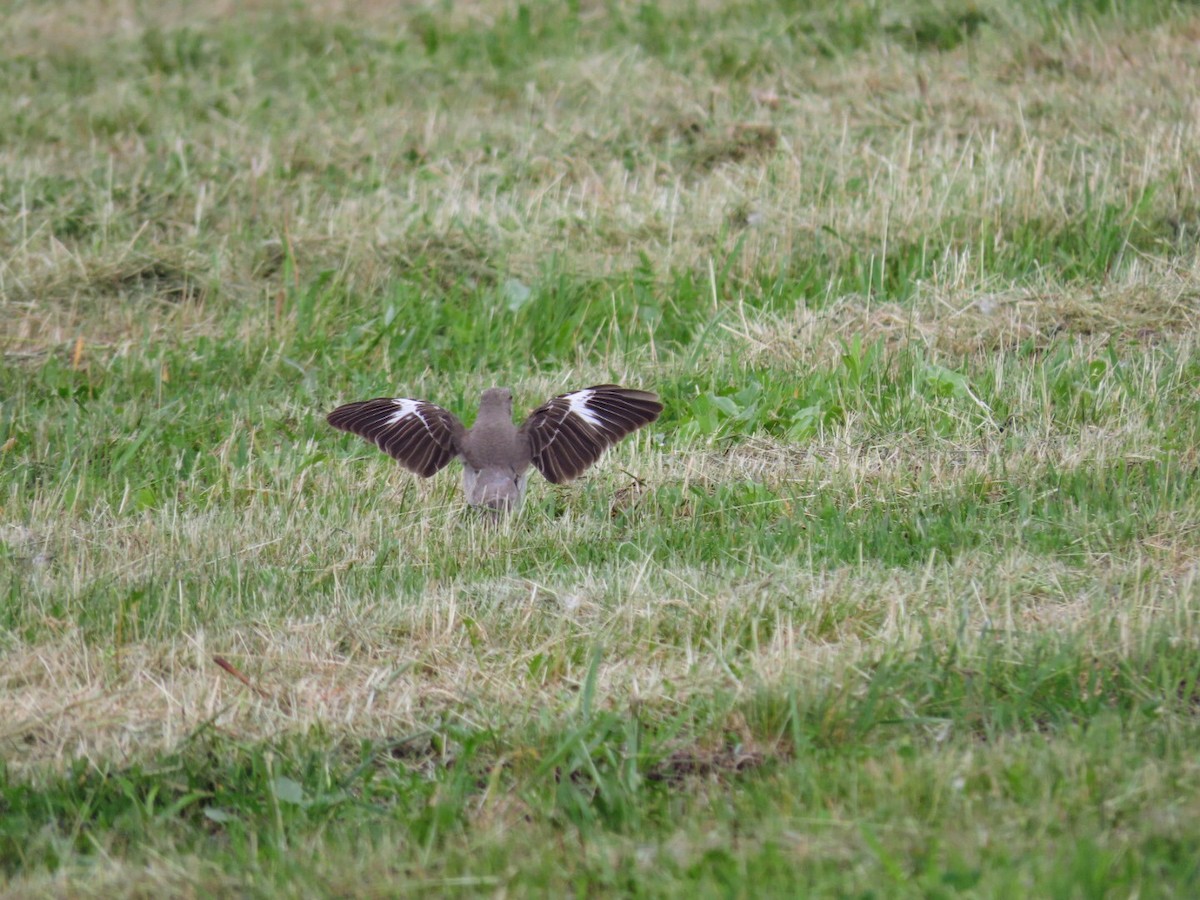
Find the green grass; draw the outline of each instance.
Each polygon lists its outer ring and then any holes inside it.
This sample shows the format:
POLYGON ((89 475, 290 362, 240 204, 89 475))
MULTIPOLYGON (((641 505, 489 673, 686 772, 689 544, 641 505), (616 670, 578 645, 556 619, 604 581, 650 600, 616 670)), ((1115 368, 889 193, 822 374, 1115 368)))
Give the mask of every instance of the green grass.
POLYGON ((1170 897, 1197 893, 1200 495, 1196 232, 1195 9, 1174 3, 551 3, 333 7, 268 4, 230 16, 163 7, 120 13, 100 1, 65 6, 11 3, 0 32, 12 50, 0 67, 0 768, 0 892, 16 896, 542 894, 665 896, 1170 897), (323 419, 341 401, 403 392, 469 415, 483 387, 510 385, 524 410, 565 389, 611 380, 659 391, 665 413, 571 486, 534 481, 522 516, 499 525, 464 510, 456 469, 422 482, 323 419))

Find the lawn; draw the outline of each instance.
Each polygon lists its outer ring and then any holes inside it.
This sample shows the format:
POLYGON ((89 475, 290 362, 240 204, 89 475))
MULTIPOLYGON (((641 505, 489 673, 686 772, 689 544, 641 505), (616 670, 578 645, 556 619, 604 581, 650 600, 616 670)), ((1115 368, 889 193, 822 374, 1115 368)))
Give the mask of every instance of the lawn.
POLYGON ((210 4, 24 0, 0 6, 0 681, 0 893, 17 897, 313 896, 1182 897, 1200 893, 1200 6, 1156 0, 916 2, 717 0, 210 4), (609 381, 659 392, 666 411, 569 486, 533 478, 522 514, 495 522, 465 507, 458 466, 424 481, 323 419, 340 402, 390 395, 426 398, 470 419, 484 387, 510 386, 523 413, 563 390, 609 381))

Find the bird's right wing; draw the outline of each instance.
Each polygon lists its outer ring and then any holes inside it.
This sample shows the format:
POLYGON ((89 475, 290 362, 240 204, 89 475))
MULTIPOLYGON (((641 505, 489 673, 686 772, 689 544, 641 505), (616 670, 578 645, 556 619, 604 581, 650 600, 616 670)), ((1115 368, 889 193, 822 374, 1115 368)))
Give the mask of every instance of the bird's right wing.
POLYGON ((664 408, 654 393, 624 388, 617 385, 604 384, 560 395, 548 401, 531 413, 519 429, 528 438, 532 462, 551 483, 570 482, 598 459, 605 450, 635 430, 656 420, 664 408))
POLYGON ((354 433, 374 443, 412 472, 424 477, 431 476, 446 465, 459 453, 463 427, 454 414, 426 401, 407 398, 379 398, 341 405, 327 416, 329 424, 336 428, 354 433))

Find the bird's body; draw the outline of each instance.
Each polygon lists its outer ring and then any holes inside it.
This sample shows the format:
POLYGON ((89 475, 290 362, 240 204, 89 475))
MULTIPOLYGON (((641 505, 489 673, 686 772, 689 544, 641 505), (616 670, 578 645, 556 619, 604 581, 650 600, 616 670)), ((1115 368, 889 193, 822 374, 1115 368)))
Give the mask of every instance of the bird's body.
POLYGON ((515 510, 522 503, 531 463, 528 438, 512 423, 512 398, 509 390, 493 388, 483 392, 475 426, 465 433, 460 443, 460 455, 463 461, 464 488, 469 504, 500 510, 515 510))
POLYGON ((512 392, 501 387, 484 390, 474 425, 468 430, 451 413, 425 401, 408 398, 381 398, 342 405, 328 415, 329 424, 371 440, 408 469, 426 478, 458 456, 464 461, 464 490, 469 504, 497 511, 515 512, 522 504, 530 468, 535 467, 552 483, 571 481, 599 458, 603 451, 631 432, 655 420, 663 409, 655 394, 611 385, 599 385, 557 396, 536 409, 519 427, 512 422, 512 392))

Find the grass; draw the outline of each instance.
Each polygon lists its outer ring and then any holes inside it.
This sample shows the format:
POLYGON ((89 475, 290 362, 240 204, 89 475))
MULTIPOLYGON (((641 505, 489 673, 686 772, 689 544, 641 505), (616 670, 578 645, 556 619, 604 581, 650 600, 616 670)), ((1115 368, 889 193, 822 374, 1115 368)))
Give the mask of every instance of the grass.
POLYGON ((0 892, 16 896, 539 894, 671 896, 1185 896, 1197 892, 1200 492, 1196 486, 1200 420, 1194 43, 1200 23, 1190 6, 1163 2, 1019 4, 520 3, 255 5, 251 10, 129 9, 98 0, 70 5, 11 4, 3 19, 0 150, 0 892), (611 380, 659 391, 666 412, 572 486, 533 483, 523 515, 498 527, 465 511, 455 472, 421 482, 323 420, 338 402, 403 391, 468 415, 482 387, 510 385, 526 410, 562 389, 611 380))

